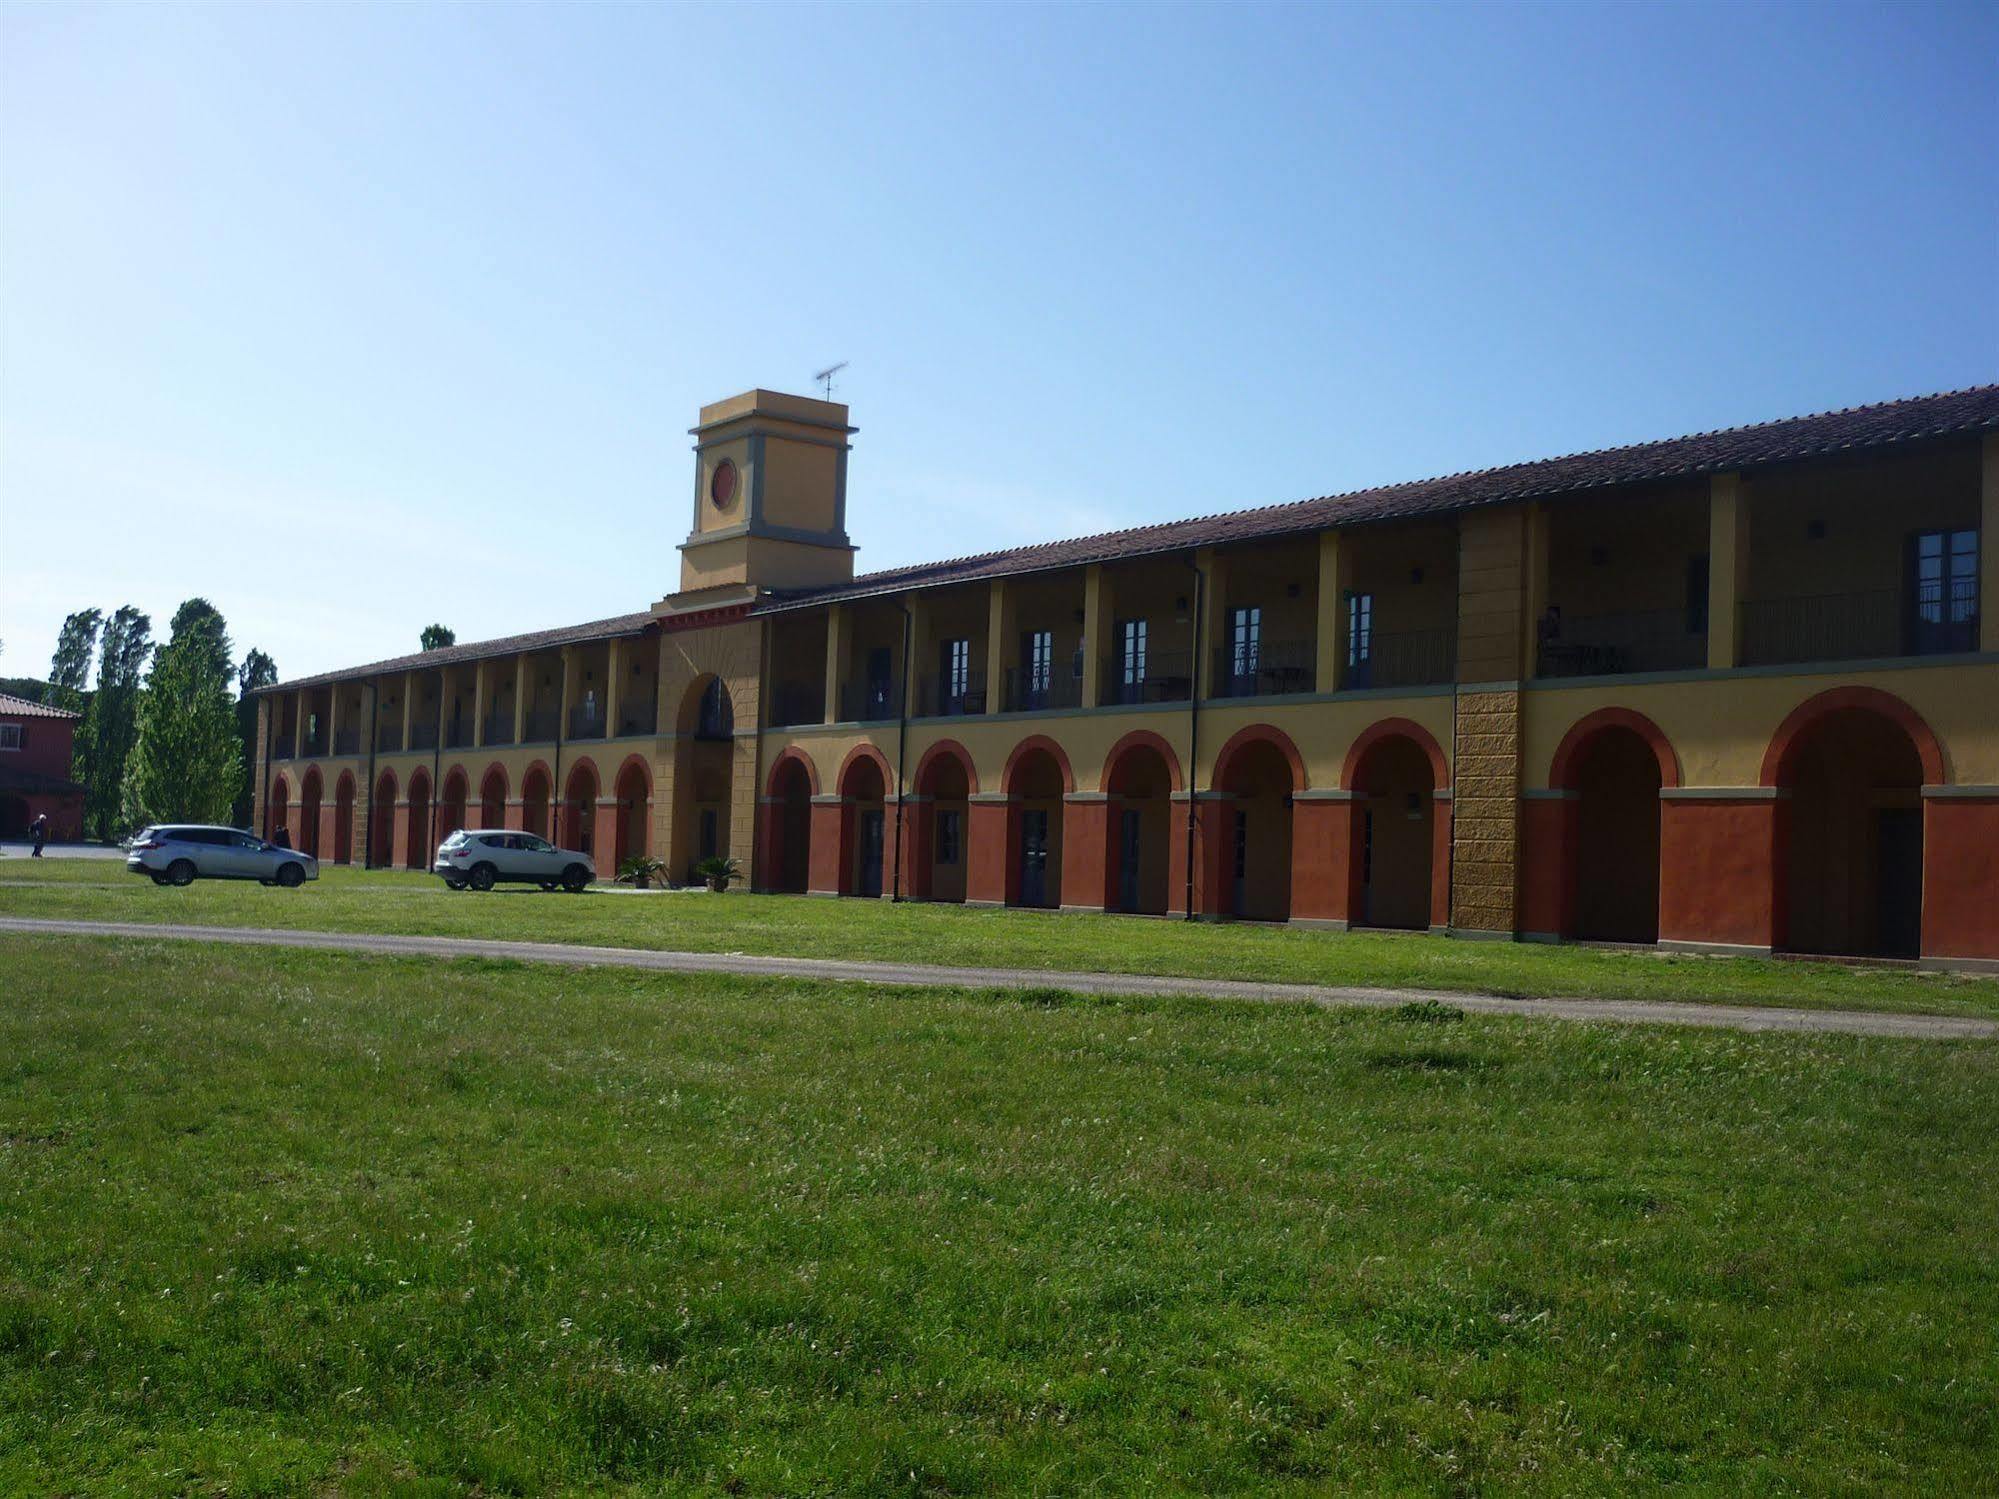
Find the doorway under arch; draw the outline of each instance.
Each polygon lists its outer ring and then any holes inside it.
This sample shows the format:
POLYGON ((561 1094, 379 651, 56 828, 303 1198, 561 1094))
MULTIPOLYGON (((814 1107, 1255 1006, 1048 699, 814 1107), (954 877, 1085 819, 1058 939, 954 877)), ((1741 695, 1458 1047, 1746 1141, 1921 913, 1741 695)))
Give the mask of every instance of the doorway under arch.
POLYGON ((320 855, 320 826, 323 795, 323 782, 318 766, 308 768, 302 781, 301 790, 300 827, 297 845, 302 851, 316 858, 320 855))
POLYGON ((1216 762, 1215 788, 1232 799, 1222 809, 1219 884, 1220 912, 1241 919, 1280 922, 1289 920, 1292 898, 1292 796, 1304 788, 1296 746, 1277 729, 1243 730, 1224 747, 1216 762))
POLYGON ((813 779, 810 764, 794 750, 785 750, 773 765, 767 783, 765 812, 766 822, 764 858, 760 875, 766 889, 778 893, 804 894, 810 888, 813 779))
POLYGON ((524 775, 522 786, 523 816, 522 829, 545 839, 551 837, 550 807, 552 796, 552 780, 548 768, 537 761, 524 775))
POLYGON ((1130 913, 1163 914, 1168 910, 1172 827, 1171 798, 1180 783, 1177 759, 1159 736, 1141 730, 1125 737, 1111 750, 1100 783, 1107 797, 1105 872, 1107 909, 1130 913))
POLYGON ((393 772, 386 769, 379 775, 373 791, 370 812, 370 835, 367 859, 371 868, 392 868, 395 862, 394 847, 395 818, 398 784, 393 772))
POLYGON ((1779 804, 1778 945, 1791 951, 1843 956, 1916 957, 1921 939, 1923 828, 1921 789, 1929 773, 1921 744, 1903 721, 1873 707, 1852 704, 1819 713, 1788 736, 1775 767, 1775 784, 1791 794, 1779 804))
POLYGON ((408 790, 405 820, 406 838, 406 867, 412 870, 423 870, 430 867, 435 845, 431 839, 431 785, 427 770, 420 768, 412 772, 408 790))
POLYGON ((489 767, 482 778, 480 793, 480 827, 485 828, 504 828, 507 793, 507 778, 503 767, 496 764, 489 767))
POLYGON ((1431 753, 1409 733, 1390 732, 1376 739, 1361 752, 1347 777, 1355 794, 1353 833, 1354 857, 1351 925, 1425 931, 1432 925, 1436 840, 1436 779, 1431 753))
POLYGON ((841 894, 866 898, 879 898, 887 887, 889 853, 886 830, 887 771, 878 753, 856 751, 843 769, 837 789, 841 797, 842 865, 841 894))
POLYGON ((352 772, 343 771, 336 783, 334 823, 333 859, 336 864, 351 865, 356 793, 356 783, 352 772))
POLYGON ((285 777, 281 774, 275 778, 267 804, 264 835, 266 839, 275 839, 279 828, 289 829, 290 799, 289 786, 285 777))
POLYGON ((620 769, 613 793, 617 803, 616 844, 614 852, 615 868, 622 867, 627 859, 649 855, 651 843, 650 834, 652 788, 650 776, 642 760, 632 755, 620 769))
POLYGON ((1017 747, 1006 768, 1003 789, 1008 795, 1012 872, 1008 885, 1008 904, 1029 908, 1059 908, 1062 902, 1062 882, 1064 827, 1064 797, 1073 780, 1067 765, 1051 742, 1036 739, 1017 747))
POLYGON ((556 840, 561 847, 595 857, 595 806, 598 796, 599 781, 593 764, 586 759, 577 761, 567 778, 562 805, 560 837, 556 840))
POLYGON ((932 746, 919 765, 914 779, 915 802, 912 818, 911 859, 906 876, 911 898, 959 904, 966 899, 968 870, 969 797, 977 788, 975 772, 967 751, 951 740, 932 746))
POLYGON ((454 767, 445 775, 436 830, 437 839, 440 843, 465 827, 469 793, 468 777, 462 768, 454 767))
POLYGON ((732 845, 732 810, 736 754, 733 702, 726 683, 717 675, 704 675, 688 685, 677 710, 670 836, 672 847, 669 863, 676 878, 693 881, 693 867, 708 857, 729 857, 732 845))

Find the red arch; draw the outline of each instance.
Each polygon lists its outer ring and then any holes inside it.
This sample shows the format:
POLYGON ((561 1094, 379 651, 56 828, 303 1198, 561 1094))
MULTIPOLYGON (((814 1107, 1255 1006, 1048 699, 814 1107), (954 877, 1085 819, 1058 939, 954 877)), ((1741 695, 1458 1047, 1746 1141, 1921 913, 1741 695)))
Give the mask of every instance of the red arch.
POLYGON ((552 801, 555 797, 555 787, 551 767, 545 759, 537 758, 529 763, 523 773, 521 784, 524 797, 528 786, 538 771, 547 785, 549 797, 552 801))
POLYGON ((1872 711, 1894 722, 1906 733, 1920 757, 1925 785, 1945 784, 1950 780, 1942 746, 1924 719, 1908 703, 1880 689, 1861 685, 1831 689, 1812 697, 1791 712, 1775 732, 1762 763, 1759 784, 1768 787, 1784 786, 1794 773, 1797 753, 1809 730, 1828 715, 1851 708, 1872 711))
POLYGON ((589 774, 596 787, 592 798, 602 795, 603 781, 592 759, 587 755, 578 757, 573 763, 564 784, 562 799, 566 802, 570 799, 571 789, 575 787, 578 776, 585 772, 589 774))
POLYGON ((1451 785, 1449 770, 1443 751, 1428 730, 1413 720, 1401 717, 1390 717, 1373 723, 1357 737, 1346 755, 1340 774, 1340 787, 1353 789, 1355 778, 1365 759, 1375 746, 1388 739, 1397 737, 1408 738, 1422 750, 1430 764, 1434 788, 1443 790, 1451 785))
POLYGON ((399 784, 393 769, 384 768, 377 777, 373 799, 378 805, 384 802, 392 803, 398 798, 399 784))
POLYGON ((811 796, 819 795, 819 782, 813 760, 795 746, 788 746, 777 755, 773 761, 767 776, 765 791, 766 796, 774 798, 778 796, 780 773, 789 764, 795 763, 803 767, 811 796))
POLYGON ((482 776, 480 784, 480 795, 483 802, 487 797, 487 792, 497 776, 498 782, 498 798, 503 804, 507 800, 509 789, 509 781, 503 764, 496 761, 490 764, 482 776))
POLYGON ((1211 786, 1222 787, 1236 759, 1253 744, 1268 743, 1278 749, 1290 766, 1294 792, 1308 788, 1308 782, 1304 762, 1294 742, 1282 730, 1267 724, 1252 724, 1240 730, 1226 742, 1216 756, 1210 782, 1211 786))
POLYGON ((453 782, 455 778, 463 790, 465 796, 469 798, 470 784, 469 776, 462 763, 456 763, 446 770, 441 783, 445 789, 444 794, 448 799, 453 782))
POLYGON ((1668 738, 1650 718, 1633 710, 1620 707, 1607 707, 1592 712, 1576 722, 1564 737, 1554 754, 1547 783, 1553 789, 1573 789, 1577 770, 1583 750, 1596 735, 1607 729, 1622 728, 1637 734, 1653 752, 1660 771, 1660 784, 1664 789, 1681 786, 1680 767, 1676 753, 1668 738))
POLYGON ((355 778, 351 770, 343 770, 336 783, 336 798, 343 792, 351 795, 355 793, 357 786, 355 778))
POLYGON ((281 772, 275 777, 271 794, 271 801, 289 803, 290 799, 289 783, 286 775, 281 772))
POLYGON ((628 755, 620 765, 616 776, 611 783, 613 797, 617 794, 616 788, 623 782, 627 772, 635 768, 639 771, 645 790, 645 795, 649 800, 653 793, 653 782, 649 763, 644 756, 635 752, 628 755))
POLYGON ((1171 791, 1178 793, 1182 788, 1181 768, 1172 746, 1160 735, 1153 731, 1141 729, 1128 732, 1114 744, 1107 755, 1100 775, 1099 788, 1108 792, 1119 761, 1130 751, 1140 748, 1150 748, 1161 756, 1169 772, 1171 791))
POLYGON ((871 743, 864 742, 855 746, 844 759, 836 777, 836 789, 840 795, 845 796, 850 774, 861 761, 872 761, 880 773, 885 795, 894 787, 894 778, 887 760, 881 751, 871 743))
POLYGON ((920 758, 915 773, 913 785, 920 792, 925 783, 928 772, 937 761, 948 756, 957 759, 964 769, 969 793, 976 794, 980 789, 973 758, 962 744, 952 738, 935 742, 920 758))
POLYGON ((300 794, 302 802, 309 793, 317 793, 323 796, 323 779, 317 765, 308 768, 302 781, 300 794))
POLYGON ((1002 776, 1002 789, 1010 792, 1014 784, 1019 763, 1027 755, 1037 750, 1045 751, 1053 758, 1059 769, 1065 795, 1074 791, 1074 778, 1069 759, 1058 743, 1047 736, 1036 734, 1023 739, 1016 745, 1005 763, 1002 776))
POLYGON ((415 793, 420 782, 426 799, 431 795, 432 788, 429 773, 424 767, 419 766, 412 771, 404 798, 407 802, 415 793))

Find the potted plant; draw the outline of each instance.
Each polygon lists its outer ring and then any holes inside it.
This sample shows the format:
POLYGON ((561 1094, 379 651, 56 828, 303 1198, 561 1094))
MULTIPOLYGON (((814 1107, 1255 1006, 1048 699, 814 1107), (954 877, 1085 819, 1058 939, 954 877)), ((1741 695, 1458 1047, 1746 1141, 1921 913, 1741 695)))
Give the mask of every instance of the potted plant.
POLYGON ((617 877, 618 881, 631 883, 636 889, 643 890, 648 889, 653 881, 662 875, 666 867, 663 860, 645 855, 636 855, 626 859, 619 867, 617 877))
POLYGON ((703 858, 694 865, 694 874, 705 882, 710 890, 717 893, 725 892, 731 883, 740 877, 740 865, 736 859, 720 855, 703 858))

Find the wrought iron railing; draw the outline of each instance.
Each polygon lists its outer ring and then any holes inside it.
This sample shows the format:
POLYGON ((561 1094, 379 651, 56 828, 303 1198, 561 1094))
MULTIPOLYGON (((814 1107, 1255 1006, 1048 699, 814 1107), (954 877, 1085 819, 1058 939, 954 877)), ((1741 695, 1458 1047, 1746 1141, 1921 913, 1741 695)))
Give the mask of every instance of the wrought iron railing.
POLYGON ((561 722, 559 710, 554 708, 530 709, 524 716, 523 727, 524 743, 552 742, 556 737, 561 722))
POLYGON ((1010 668, 1005 675, 1003 701, 1004 710, 1013 712, 1069 709, 1081 707, 1081 680, 1073 667, 1067 665, 1043 675, 1010 668))
POLYGON ((444 742, 446 748, 458 749, 469 747, 473 744, 474 730, 472 722, 460 719, 453 721, 446 726, 444 742))
POLYGON ((1741 660, 1747 666, 1892 657, 1905 654, 1905 638, 1897 612, 1898 596, 1892 589, 1784 599, 1748 600, 1741 605, 1741 660))
POLYGON ((409 741, 409 748, 412 752, 437 748, 439 741, 439 726, 434 722, 426 721, 412 724, 410 728, 409 741))
POLYGON ((917 715, 927 717, 946 717, 983 714, 989 711, 986 681, 983 671, 960 673, 937 673, 924 677, 919 683, 917 715))
POLYGON ((775 727, 780 727, 821 723, 824 717, 823 686, 805 686, 795 683, 781 683, 772 692, 769 723, 775 727))
POLYGON ((489 746, 504 746, 514 743, 515 724, 513 712, 509 709, 490 713, 485 721, 484 743, 489 746))
POLYGON ((1542 677, 1568 677, 1701 669, 1706 663, 1706 630, 1690 630, 1685 610, 1672 610, 1564 617, 1555 633, 1539 642, 1536 671, 1542 677))
POLYGON ((1248 697, 1277 695, 1311 691, 1314 685, 1315 645, 1309 640, 1264 640, 1252 649, 1239 649, 1232 644, 1218 649, 1213 655, 1210 697, 1248 697))
POLYGON ((630 737, 651 735, 657 732, 657 703, 650 698, 633 703, 621 703, 618 718, 618 732, 621 737, 630 737))
POLYGON ((1401 688, 1445 684, 1454 679, 1456 632, 1449 628, 1423 631, 1373 632, 1368 636, 1366 658, 1346 663, 1341 674, 1341 687, 1350 690, 1401 688))
POLYGON ((605 736, 605 719, 601 708, 593 705, 574 707, 569 710, 566 737, 571 740, 596 740, 605 736))
POLYGON ((376 752, 381 753, 399 753, 402 749, 402 730, 400 724, 383 724, 378 727, 376 735, 376 752))
POLYGON ((338 756, 353 756, 360 752, 361 735, 359 729, 344 729, 336 732, 334 736, 334 753, 338 756))
POLYGON ((280 760, 287 760, 295 758, 295 740, 290 736, 284 735, 274 737, 272 752, 272 758, 280 760))
POLYGON ((310 731, 304 738, 301 748, 301 758, 313 758, 323 756, 325 752, 325 742, 321 731, 310 731))
POLYGON ((1123 650, 1113 652, 1103 663, 1100 696, 1102 706, 1125 706, 1146 703, 1187 701, 1192 694, 1193 652, 1186 648, 1173 649, 1148 649, 1139 661, 1128 661, 1123 650))
POLYGON ((843 683, 840 692, 840 720, 844 722, 858 722, 877 721, 896 718, 900 715, 902 694, 898 682, 877 680, 843 683))

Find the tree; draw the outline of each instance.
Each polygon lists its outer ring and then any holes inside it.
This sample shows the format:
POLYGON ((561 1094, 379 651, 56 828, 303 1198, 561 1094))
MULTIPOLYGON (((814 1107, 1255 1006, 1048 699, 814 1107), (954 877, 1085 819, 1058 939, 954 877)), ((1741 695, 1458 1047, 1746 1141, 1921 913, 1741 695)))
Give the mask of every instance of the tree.
POLYGON ((427 652, 455 645, 455 632, 442 624, 434 623, 424 628, 420 637, 420 650, 427 652))
POLYGON ((52 660, 49 681, 51 692, 49 700, 53 705, 74 712, 82 711, 85 701, 84 692, 102 618, 100 610, 92 608, 71 613, 64 620, 52 660))
POLYGON ((97 838, 109 839, 122 829, 126 766, 137 732, 136 722, 142 675, 152 651, 149 616, 132 605, 120 607, 102 626, 97 690, 92 694, 75 742, 75 775, 85 786, 86 825, 97 838))
POLYGON ((218 612, 198 598, 181 605, 169 643, 158 651, 139 704, 137 740, 132 749, 128 772, 131 805, 143 820, 214 822, 228 817, 246 775, 229 688, 234 671, 227 658, 227 635, 218 612))
MULTIPOLYGON (((279 679, 274 659, 254 647, 249 650, 237 672, 239 694, 235 709, 238 736, 245 769, 256 765, 258 700, 254 695, 258 690, 274 685, 279 679)), ((233 820, 238 826, 248 826, 252 813, 247 774, 244 787, 236 799, 233 820)))

